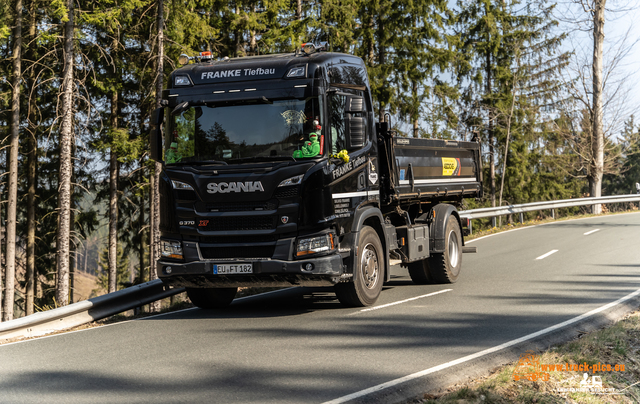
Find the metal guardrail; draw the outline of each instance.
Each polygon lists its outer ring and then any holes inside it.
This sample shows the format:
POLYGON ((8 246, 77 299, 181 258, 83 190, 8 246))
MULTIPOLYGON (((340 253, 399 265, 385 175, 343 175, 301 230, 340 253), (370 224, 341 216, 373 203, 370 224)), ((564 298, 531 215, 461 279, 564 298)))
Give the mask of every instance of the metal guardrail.
POLYGON ((116 314, 183 292, 184 288, 169 289, 163 285, 161 280, 156 280, 124 289, 119 291, 51 310, 46 311, 6 322, 0 323, 0 340, 21 337, 34 337, 92 322, 116 314))
POLYGON ((505 215, 522 213, 531 211, 555 209, 579 206, 586 206, 600 204, 632 202, 636 202, 640 201, 640 194, 634 195, 621 195, 601 197, 578 198, 552 201, 546 201, 496 207, 483 208, 461 211, 459 211, 459 215, 464 218, 473 219, 501 216, 505 215))
MULTIPOLYGON (((131 287, 120 291, 62 307, 6 322, 0 324, 0 340, 18 337, 29 337, 38 336, 88 323, 183 292, 185 288, 167 289, 159 279, 131 287)), ((555 209, 578 206, 585 206, 599 204, 629 202, 640 202, 640 195, 624 195, 603 197, 581 198, 553 201, 536 202, 524 204, 459 211, 461 218, 475 219, 522 213, 530 211, 555 209)))

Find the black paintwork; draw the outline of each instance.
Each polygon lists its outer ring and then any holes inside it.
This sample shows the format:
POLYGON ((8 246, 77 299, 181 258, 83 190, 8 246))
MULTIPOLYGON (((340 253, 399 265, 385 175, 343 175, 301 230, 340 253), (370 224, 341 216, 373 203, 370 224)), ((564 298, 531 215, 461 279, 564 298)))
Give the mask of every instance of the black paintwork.
MULTIPOLYGON (((317 53, 312 55, 290 54, 231 59, 187 65, 173 72, 163 96, 170 110, 183 101, 194 103, 221 103, 252 99, 301 98, 313 96, 324 97, 331 91, 360 91, 364 96, 367 138, 364 147, 349 151, 349 162, 326 155, 308 159, 223 165, 165 165, 160 181, 161 203, 161 238, 183 241, 184 261, 160 259, 158 273, 165 283, 180 286, 220 287, 247 284, 253 282, 272 285, 330 284, 349 280, 356 264, 355 247, 361 227, 367 225, 375 228, 386 251, 397 247, 394 226, 410 225, 423 211, 443 200, 459 201, 464 196, 478 195, 481 170, 474 168, 466 191, 431 194, 419 187, 412 189, 399 183, 399 170, 411 163, 415 166, 438 166, 442 154, 459 158, 463 167, 480 164, 478 143, 447 144, 443 141, 412 139, 399 148, 384 125, 373 126, 373 107, 365 65, 359 57, 337 53, 317 53), (319 235, 332 232, 337 240, 336 249, 296 259, 296 241, 299 237, 319 235), (253 275, 213 276, 210 265, 230 262, 253 263, 253 275), (285 187, 278 186, 284 179, 304 174, 301 184, 285 187), (305 77, 285 78, 290 68, 304 66, 305 77), (242 192, 211 192, 220 187, 225 191, 231 183, 245 187, 242 192), (188 76, 191 85, 174 87, 175 76, 188 76), (193 190, 173 189, 172 180, 191 185, 193 190)), ((324 125, 325 150, 329 150, 329 125, 324 125)), ((324 104, 324 122, 330 121, 326 98, 324 104)))

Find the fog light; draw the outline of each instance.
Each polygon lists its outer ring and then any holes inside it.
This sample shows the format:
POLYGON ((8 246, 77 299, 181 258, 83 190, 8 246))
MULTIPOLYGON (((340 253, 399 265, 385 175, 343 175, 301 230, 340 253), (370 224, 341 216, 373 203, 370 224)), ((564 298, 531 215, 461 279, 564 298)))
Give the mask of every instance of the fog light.
POLYGON ((166 266, 164 271, 166 274, 170 274, 172 273, 172 269, 169 265, 167 268, 166 266))
POLYGON ((314 269, 314 265, 311 263, 308 263, 304 264, 304 270, 308 271, 312 271, 314 269))

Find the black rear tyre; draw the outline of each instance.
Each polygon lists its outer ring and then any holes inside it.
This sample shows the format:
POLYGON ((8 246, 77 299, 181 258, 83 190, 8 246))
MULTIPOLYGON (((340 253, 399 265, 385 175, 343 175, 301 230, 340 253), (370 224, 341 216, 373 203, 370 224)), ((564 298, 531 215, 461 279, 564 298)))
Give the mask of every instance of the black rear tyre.
POLYGON ((193 304, 198 307, 204 309, 211 309, 224 308, 230 305, 234 298, 237 292, 237 287, 235 288, 186 288, 187 295, 193 304))
POLYGON ((430 274, 430 270, 427 258, 422 260, 413 262, 408 264, 408 268, 409 274, 412 280, 415 284, 422 285, 428 284, 432 282, 430 274))
POLYGON ((445 233, 445 252, 432 254, 428 259, 428 265, 430 278, 437 283, 452 283, 456 282, 460 272, 462 257, 462 237, 459 224, 455 216, 451 215, 447 221, 445 233))
POLYGON ((385 261, 381 242, 376 231, 372 227, 364 226, 360 232, 358 244, 358 254, 356 266, 352 282, 338 284, 334 286, 335 292, 339 300, 343 305, 351 307, 360 307, 373 305, 380 295, 384 281, 385 261))

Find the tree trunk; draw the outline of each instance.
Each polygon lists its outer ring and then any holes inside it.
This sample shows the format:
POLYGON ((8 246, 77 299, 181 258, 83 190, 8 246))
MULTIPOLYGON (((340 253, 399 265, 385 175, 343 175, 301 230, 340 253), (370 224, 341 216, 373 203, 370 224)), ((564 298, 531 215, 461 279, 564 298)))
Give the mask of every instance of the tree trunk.
MULTIPOLYGON (((489 161, 490 191, 490 199, 492 208, 496 206, 496 192, 495 169, 495 159, 494 136, 494 124, 495 114, 493 110, 493 106, 489 105, 488 119, 489 117, 488 126, 489 161)), ((489 96, 492 94, 491 59, 491 55, 487 50, 486 57, 486 95, 489 96)))
MULTIPOLYGON (((234 53, 236 57, 241 57, 245 56, 245 52, 244 52, 242 31, 238 29, 234 30, 235 49, 234 53)), ((239 21, 240 17, 240 9, 237 3, 236 4, 235 9, 236 21, 239 21)))
POLYGON ((15 260, 16 252, 16 229, 17 207, 18 155, 20 120, 20 94, 22 78, 21 60, 22 34, 22 0, 17 0, 15 4, 15 26, 13 32, 13 44, 12 105, 9 158, 8 160, 9 170, 8 202, 7 215, 6 257, 5 278, 4 312, 3 321, 13 320, 14 310, 15 280, 16 264, 15 260))
MULTIPOLYGON (((251 29, 250 32, 250 40, 249 44, 250 50, 250 56, 256 56, 257 54, 257 33, 255 29, 251 29)), ((255 10, 254 8, 254 12, 255 14, 255 10)))
MULTIPOLYGON (((142 188, 139 200, 139 226, 140 236, 138 252, 139 256, 139 282, 137 283, 142 283, 146 282, 147 276, 146 277, 145 256, 146 245, 145 232, 144 228, 145 224, 145 201, 144 188, 142 188)), ((139 172, 139 182, 141 185, 144 181, 144 170, 141 169, 139 172)))
POLYGON ((71 177, 72 171, 71 148, 73 133, 73 68, 74 60, 73 49, 74 19, 73 0, 68 0, 66 6, 68 10, 68 20, 65 24, 64 35, 64 64, 62 90, 62 120, 59 137, 60 149, 60 161, 58 206, 59 210, 57 236, 57 268, 56 299, 58 305, 63 306, 68 305, 69 293, 69 256, 71 189, 71 177))
MULTIPOLYGON (((413 133, 413 138, 419 138, 419 115, 418 110, 412 111, 413 133)), ((414 107, 419 108, 419 104, 415 102, 418 98, 418 83, 416 80, 412 80, 412 99, 414 102, 414 107)))
POLYGON ((85 243, 83 251, 83 271, 86 275, 88 273, 88 269, 87 267, 88 263, 88 259, 89 247, 88 249, 89 240, 85 240, 85 243))
MULTIPOLYGON (((35 101, 33 91, 36 83, 35 70, 31 69, 29 75, 29 88, 33 90, 29 98, 29 108, 27 116, 28 123, 27 166, 27 233, 26 260, 25 311, 26 315, 30 315, 34 313, 35 282, 36 278, 35 271, 35 232, 36 228, 35 215, 36 178, 37 156, 37 124, 32 120, 35 112, 35 101)), ((31 0, 29 7, 29 39, 32 44, 35 39, 36 35, 36 11, 35 0, 31 0)), ((28 59, 34 60, 33 44, 30 48, 28 59)))
POLYGON ((368 22, 367 25, 369 28, 365 35, 365 39, 367 52, 367 61, 369 66, 373 66, 375 59, 375 48, 374 33, 373 35, 374 29, 374 20, 372 12, 368 12, 366 17, 368 22))
MULTIPOLYGON (((149 281, 157 279, 157 263, 160 253, 159 249, 160 239, 159 218, 160 220, 159 208, 160 198, 158 186, 162 165, 160 162, 154 162, 154 169, 150 174, 150 258, 149 281)), ((161 108, 164 72, 163 68, 164 52, 164 37, 163 28, 164 24, 163 7, 163 0, 158 0, 157 19, 157 25, 158 55, 156 77, 156 108, 161 108)), ((149 308, 152 313, 160 310, 160 303, 158 301, 150 303, 149 308)))
MULTIPOLYGON (((386 46, 383 41, 385 34, 382 13, 381 9, 378 16, 378 54, 378 65, 383 66, 386 62, 386 46)), ((380 122, 384 121, 385 109, 386 105, 380 100, 379 111, 379 120, 380 122)), ((383 86, 386 86, 386 80, 383 76, 383 86)), ((384 75, 384 71, 382 74, 384 75)))
MULTIPOLYGON (((593 54, 593 88, 592 111, 592 126, 593 168, 589 179, 590 189, 590 196, 595 197, 600 197, 604 167, 604 144, 603 121, 603 46, 604 39, 605 7, 606 0, 595 0, 593 40, 594 41, 593 54)), ((602 206, 598 204, 593 206, 593 213, 598 214, 602 213, 602 206)))
MULTIPOLYGON (((507 158, 508 158, 509 145, 511 130, 511 123, 513 116, 514 112, 515 102, 516 78, 514 78, 514 82, 512 88, 512 101, 509 113, 507 120, 507 133, 505 145, 505 150, 503 162, 501 182, 501 186, 499 194, 499 202, 498 206, 502 206, 502 200, 504 187, 504 183, 506 175, 507 158)), ((502 217, 500 215, 499 220, 499 226, 501 226, 501 221, 502 217)))
MULTIPOLYGON (((113 138, 110 153, 110 179, 109 214, 108 270, 108 293, 114 293, 117 289, 117 235, 118 213, 118 197, 117 193, 118 171, 118 157, 115 148, 114 140, 113 138)), ((111 99, 111 130, 114 131, 118 128, 118 93, 114 89, 111 99)))
POLYGON ((35 133, 30 133, 28 137, 27 176, 28 187, 27 200, 27 250, 26 273, 26 296, 25 309, 26 315, 34 314, 35 278, 35 232, 36 228, 35 213, 36 180, 37 152, 37 145, 35 137, 35 133))
MULTIPOLYGON (((77 249, 76 244, 72 239, 74 233, 75 215, 75 205, 74 197, 75 189, 74 185, 76 182, 75 170, 72 164, 71 171, 71 184, 70 193, 71 197, 70 202, 70 218, 69 222, 70 244, 70 250, 69 255, 70 259, 69 284, 70 297, 69 298, 70 304, 75 301, 74 295, 75 287, 75 274, 77 267, 77 249)), ((72 161, 75 161, 77 150, 75 143, 72 146, 72 161)))
POLYGON ((23 41, 22 34, 22 25, 23 13, 21 0, 17 0, 15 7, 15 24, 13 34, 14 39, 13 50, 12 108, 9 157, 8 161, 9 169, 9 178, 7 220, 5 291, 5 313, 4 320, 12 320, 14 315, 16 260, 16 233, 17 211, 17 195, 19 139, 20 117, 20 103, 22 79, 22 70, 21 66, 23 41))

